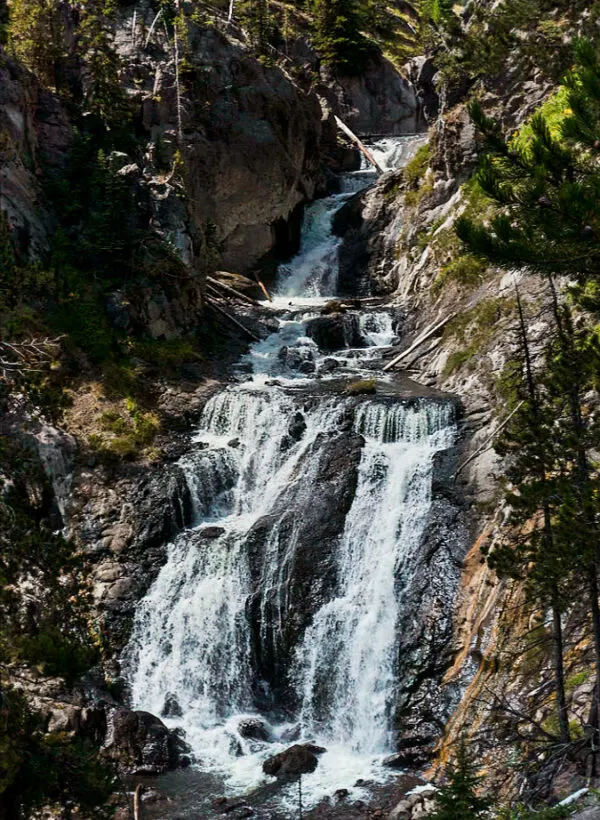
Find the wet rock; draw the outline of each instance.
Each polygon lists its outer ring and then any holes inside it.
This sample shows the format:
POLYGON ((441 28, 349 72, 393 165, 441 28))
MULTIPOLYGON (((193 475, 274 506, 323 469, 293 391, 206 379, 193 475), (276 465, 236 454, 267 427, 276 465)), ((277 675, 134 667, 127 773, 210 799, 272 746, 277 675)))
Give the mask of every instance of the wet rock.
POLYGON ((299 639, 319 608, 332 595, 337 579, 336 549, 355 493, 363 441, 362 437, 349 430, 338 435, 320 434, 304 457, 314 459, 317 466, 313 479, 320 492, 307 494, 297 482, 292 482, 281 493, 270 514, 259 519, 247 535, 247 547, 255 592, 249 602, 249 614, 252 624, 253 643, 258 677, 268 682, 270 690, 287 708, 296 708, 296 692, 290 685, 286 670, 299 639), (264 576, 264 552, 273 536, 276 527, 279 557, 271 560, 283 577, 288 577, 284 606, 276 584, 264 576))
POLYGON ((203 540, 214 540, 221 537, 226 531, 223 527, 215 526, 209 526, 202 529, 199 533, 199 538, 203 540))
POLYGON ((293 778, 313 772, 317 768, 318 762, 317 755, 324 752, 326 750, 310 744, 297 744, 282 752, 266 760, 263 764, 263 770, 265 774, 279 778, 293 778))
POLYGON ((252 739, 267 742, 272 741, 272 733, 271 729, 266 722, 259 718, 243 718, 238 725, 238 731, 241 737, 248 739, 252 739))
POLYGON ((180 717, 184 714, 175 695, 170 693, 166 696, 163 708, 161 713, 163 717, 180 717))
POLYGON ((341 788, 334 792, 334 797, 337 802, 341 802, 345 800, 350 794, 349 790, 345 788, 341 788))
POLYGON ((159 718, 147 712, 116 709, 109 715, 107 736, 104 747, 104 752, 108 758, 115 762, 122 774, 135 775, 157 775, 176 768, 180 765, 180 759, 189 749, 177 732, 170 731, 159 718))
POLYGON ((250 816, 254 813, 247 804, 245 800, 241 798, 230 798, 222 797, 216 799, 213 803, 213 809, 223 815, 241 817, 246 817, 250 816), (249 813, 241 814, 240 811, 245 811, 249 809, 249 813))
POLYGON ((303 415, 298 411, 295 415, 293 420, 288 429, 288 434, 295 442, 299 442, 302 438, 307 428, 306 422, 303 415))
POLYGON ((228 443, 228 446, 234 449, 235 449, 239 448, 240 444, 240 439, 238 438, 233 438, 235 439, 231 439, 228 443))
POLYGON ((358 318, 357 314, 338 313, 318 317, 309 321, 306 326, 306 333, 318 346, 322 351, 333 351, 351 348, 361 348, 364 344, 360 331, 358 318))
POLYGON ((333 372, 341 367, 341 363, 337 360, 333 358, 326 358, 322 363, 319 368, 319 372, 325 374, 333 372))
POLYGON ((412 82, 416 90, 420 113, 427 123, 435 121, 439 112, 440 102, 435 83, 435 76, 437 71, 433 59, 425 56, 417 56, 408 61, 404 67, 406 75, 412 82))
POLYGON ((279 739, 283 743, 292 743, 296 741, 300 738, 301 732, 301 724, 298 723, 294 726, 288 728, 282 732, 279 739))

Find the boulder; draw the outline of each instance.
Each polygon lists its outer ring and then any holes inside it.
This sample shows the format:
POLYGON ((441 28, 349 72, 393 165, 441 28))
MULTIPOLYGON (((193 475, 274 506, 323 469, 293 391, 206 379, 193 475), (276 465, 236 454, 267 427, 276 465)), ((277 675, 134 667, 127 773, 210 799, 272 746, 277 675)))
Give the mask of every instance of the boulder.
POLYGON ((411 816, 411 805, 409 801, 404 799, 398 803, 396 807, 392 810, 388 816, 388 820, 408 820, 411 816))
POLYGON ((109 715, 107 736, 104 747, 104 753, 108 758, 116 763, 121 773, 129 775, 157 775, 176 768, 184 762, 185 754, 189 749, 177 732, 169 730, 158 717, 143 711, 132 711, 125 709, 116 709, 109 715))
POLYGON ((263 764, 263 770, 265 774, 282 779, 299 777, 303 774, 312 773, 317 768, 318 762, 317 755, 327 751, 323 748, 310 744, 296 744, 288 749, 266 760, 263 764))
POLYGON ((364 346, 364 341, 361 336, 358 318, 356 314, 340 313, 336 313, 328 315, 320 316, 307 322, 306 333, 318 346, 322 351, 332 351, 350 348, 359 348, 364 346))
POLYGON ((272 741, 272 733, 270 728, 266 722, 257 717, 250 717, 241 719, 238 725, 238 732, 240 736, 247 739, 252 739, 267 742, 272 741))
POLYGON ((175 694, 170 693, 166 696, 163 708, 161 713, 163 717, 181 717, 183 713, 175 694))

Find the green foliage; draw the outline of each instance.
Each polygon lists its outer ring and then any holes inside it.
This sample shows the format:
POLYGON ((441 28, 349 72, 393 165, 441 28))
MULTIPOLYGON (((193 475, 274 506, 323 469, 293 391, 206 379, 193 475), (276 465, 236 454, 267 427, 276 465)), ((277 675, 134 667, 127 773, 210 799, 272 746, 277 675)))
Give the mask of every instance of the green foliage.
POLYGON ((35 73, 42 82, 53 87, 59 87, 61 63, 66 56, 65 38, 60 0, 13 0, 6 30, 6 37, 10 52, 30 70, 35 73))
POLYGON ((450 764, 447 769, 448 783, 436 793, 436 807, 433 813, 428 816, 433 820, 471 820, 483 816, 490 806, 490 801, 478 795, 477 791, 481 784, 482 778, 476 774, 476 767, 470 758, 465 741, 461 739, 457 750, 456 761, 450 764))
POLYGON ((112 770, 99 759, 97 748, 87 740, 72 738, 68 733, 46 733, 46 721, 42 715, 31 710, 23 694, 12 688, 4 688, 0 693, 0 718, 3 728, 0 738, 0 805, 10 817, 32 816, 33 812, 43 806, 79 806, 78 816, 96 820, 107 820, 114 815, 114 808, 107 805, 107 801, 117 786, 112 770))
POLYGON ((463 254, 442 268, 437 278, 434 283, 434 291, 440 292, 448 282, 455 282, 464 286, 472 286, 481 283, 487 269, 487 265, 480 259, 470 254, 463 254))
POLYGON ((276 42, 277 36, 276 20, 270 10, 268 0, 244 0, 240 3, 239 10, 240 15, 249 33, 251 42, 256 52, 264 58, 269 56, 271 47, 276 42))
POLYGON ((575 809, 572 807, 543 807, 538 810, 531 810, 520 804, 512 808, 504 809, 499 812, 497 816, 497 820, 559 820, 562 818, 566 818, 572 815, 575 809))
POLYGON ((444 371, 444 376, 449 376, 476 355, 484 351, 490 339, 499 320, 505 316, 511 314, 514 308, 513 300, 501 298, 493 298, 481 302, 469 310, 455 317, 444 329, 444 338, 448 340, 454 338, 463 343, 465 347, 451 354, 448 358, 444 371))
POLYGON ((100 426, 107 435, 93 434, 88 437, 88 445, 101 455, 109 458, 116 457, 127 459, 134 459, 147 450, 160 430, 160 421, 154 413, 142 411, 134 399, 129 398, 124 401, 124 411, 116 410, 104 411, 99 420, 100 426))
POLYGON ((351 75, 360 74, 364 69, 369 58, 373 53, 374 45, 363 35, 360 8, 357 0, 312 0, 313 21, 313 37, 315 46, 324 62, 345 74, 351 75))
POLYGON ((201 358, 192 341, 183 339, 161 340, 132 339, 130 346, 130 355, 157 366, 162 370, 178 366, 186 362, 201 358))
POLYGON ((429 167, 432 155, 431 144, 428 142, 419 147, 410 161, 406 165, 403 170, 403 175, 404 179, 411 188, 418 188, 424 178, 429 167))
POLYGON ((479 186, 497 206, 497 213, 489 226, 465 216, 457 221, 457 233, 475 254, 501 264, 527 266, 542 273, 568 273, 580 282, 597 280, 599 250, 597 237, 600 226, 600 174, 597 163, 600 147, 594 136, 600 123, 600 65, 594 49, 587 41, 581 41, 575 50, 576 66, 569 74, 562 89, 553 102, 533 116, 525 133, 507 141, 502 134, 498 124, 486 117, 478 103, 471 106, 472 117, 486 139, 487 150, 476 176, 479 186))

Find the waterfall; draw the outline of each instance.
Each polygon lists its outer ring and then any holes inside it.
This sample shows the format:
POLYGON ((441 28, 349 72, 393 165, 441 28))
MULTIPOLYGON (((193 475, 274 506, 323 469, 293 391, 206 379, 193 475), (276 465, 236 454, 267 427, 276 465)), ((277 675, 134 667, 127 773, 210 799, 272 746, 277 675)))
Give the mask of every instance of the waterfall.
MULTIPOLYGON (((191 449, 180 462, 192 499, 195 522, 169 545, 166 563, 137 610, 125 661, 134 707, 161 715, 169 725, 182 727, 203 771, 219 777, 229 793, 241 793, 262 782, 261 761, 287 746, 285 729, 294 726, 296 736, 318 742, 329 750, 304 786, 308 803, 362 778, 384 778, 380 757, 394 750, 394 706, 398 692, 398 627, 405 588, 415 571, 412 560, 426 534, 436 454, 453 445, 455 435, 454 404, 441 400, 349 395, 344 380, 372 375, 384 350, 396 342, 394 311, 385 306, 335 319, 343 324, 339 350, 319 350, 313 326, 323 319, 317 307, 336 290, 338 238, 332 235, 332 217, 351 194, 343 193, 316 202, 307 209, 300 254, 280 271, 275 312, 279 327, 242 357, 239 380, 206 403, 191 449), (317 515, 323 498, 332 498, 331 525, 326 541, 310 543, 313 509, 317 515), (245 738, 239 723, 248 714, 270 721, 270 742, 245 738), (315 556, 301 587, 310 611, 299 608, 296 576, 308 544, 315 556)), ((391 162, 410 155, 418 141, 396 141, 378 148, 391 162)))
POLYGON ((337 596, 318 611, 298 651, 298 680, 303 692, 302 723, 313 731, 362 753, 383 754, 392 748, 392 718, 395 684, 395 665, 396 627, 401 601, 400 589, 410 570, 410 559, 421 539, 430 505, 433 454, 452 444, 453 430, 451 407, 446 404, 422 404, 417 407, 389 406, 367 402, 357 410, 356 429, 366 437, 354 502, 348 515, 338 554, 341 583, 337 596))

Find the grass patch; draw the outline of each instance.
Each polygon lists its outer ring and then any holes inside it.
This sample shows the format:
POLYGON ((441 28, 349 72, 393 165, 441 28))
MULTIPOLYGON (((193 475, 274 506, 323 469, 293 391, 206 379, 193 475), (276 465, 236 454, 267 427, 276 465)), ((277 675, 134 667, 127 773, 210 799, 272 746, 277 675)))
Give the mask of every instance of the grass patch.
POLYGON ((377 383, 375 378, 371 379, 367 379, 354 382, 347 387, 345 391, 348 395, 360 395, 375 394, 377 383))
POLYGON ((101 456, 116 457, 123 459, 132 460, 141 455, 147 455, 147 449, 154 441, 160 429, 160 420, 155 413, 140 410, 135 400, 129 398, 124 401, 122 408, 109 410, 102 413, 99 419, 99 425, 102 432, 91 434, 88 438, 88 445, 101 456))
POLYGON ((464 254, 443 267, 433 284, 433 289, 434 293, 438 293, 450 282, 455 282, 462 286, 474 286, 481 283, 487 270, 487 265, 481 260, 469 254, 464 254))
POLYGON ((465 346, 450 355, 442 374, 446 377, 454 373, 477 354, 482 352, 492 338, 497 324, 504 317, 511 314, 514 309, 515 303, 514 299, 500 298, 494 298, 481 302, 469 310, 453 319, 444 330, 443 339, 448 340, 455 338, 465 346))

